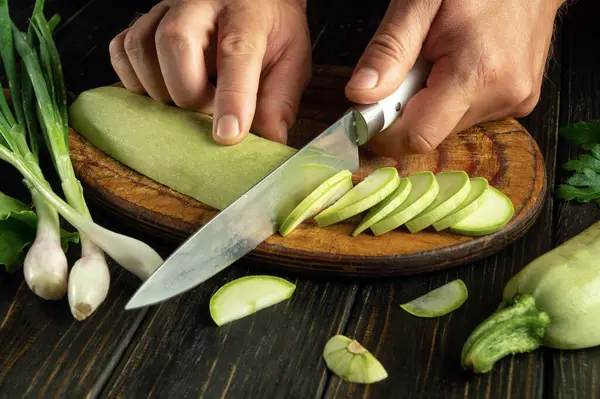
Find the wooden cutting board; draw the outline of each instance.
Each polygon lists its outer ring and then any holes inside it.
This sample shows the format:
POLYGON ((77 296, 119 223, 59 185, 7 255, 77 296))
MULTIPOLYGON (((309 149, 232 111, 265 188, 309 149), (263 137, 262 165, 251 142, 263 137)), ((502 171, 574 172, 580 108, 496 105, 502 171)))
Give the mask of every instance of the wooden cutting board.
MULTIPOLYGON (((380 166, 396 166, 401 176, 428 169, 435 173, 447 170, 465 170, 471 177, 482 176, 511 199, 515 208, 514 217, 502 231, 483 237, 470 237, 435 231, 431 228, 412 235, 404 226, 377 238, 368 231, 354 238, 350 234, 361 219, 361 215, 332 226, 319 229, 313 221, 307 221, 285 238, 276 233, 247 256, 284 268, 305 272, 333 273, 338 275, 375 277, 423 273, 468 263, 493 254, 520 237, 528 230, 540 213, 546 192, 546 174, 543 157, 536 143, 524 127, 515 120, 507 120, 480 124, 446 139, 435 152, 426 155, 412 156, 399 160, 380 157, 361 148, 361 168, 353 175, 355 184, 380 166)), ((87 198, 150 234, 172 243, 180 243, 216 214, 216 210, 139 174, 97 149, 71 128, 70 137, 71 155, 76 172, 83 184, 87 198)), ((291 135, 290 145, 297 148, 316 135, 339 117, 350 105, 344 97, 344 86, 352 70, 339 67, 315 68, 312 80, 304 95, 296 124, 291 135)))

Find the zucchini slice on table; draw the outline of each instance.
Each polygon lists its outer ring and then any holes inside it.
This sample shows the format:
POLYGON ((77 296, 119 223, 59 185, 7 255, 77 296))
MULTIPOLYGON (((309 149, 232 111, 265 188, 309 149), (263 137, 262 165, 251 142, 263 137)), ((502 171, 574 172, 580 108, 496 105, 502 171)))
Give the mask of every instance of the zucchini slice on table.
POLYGON ((323 351, 323 356, 327 366, 333 373, 345 381, 354 383, 369 384, 377 382, 387 378, 388 374, 379 361, 366 349, 357 341, 342 335, 334 335, 326 344, 323 351))
POLYGON ((458 279, 441 286, 407 303, 400 305, 403 309, 414 316, 428 318, 439 317, 447 314, 459 308, 468 299, 468 289, 462 280, 458 279))
POLYGON ((266 275, 253 275, 239 278, 227 283, 216 291, 211 298, 209 306, 211 316, 215 323, 219 326, 244 317, 290 298, 296 288, 295 284, 278 277, 266 275))

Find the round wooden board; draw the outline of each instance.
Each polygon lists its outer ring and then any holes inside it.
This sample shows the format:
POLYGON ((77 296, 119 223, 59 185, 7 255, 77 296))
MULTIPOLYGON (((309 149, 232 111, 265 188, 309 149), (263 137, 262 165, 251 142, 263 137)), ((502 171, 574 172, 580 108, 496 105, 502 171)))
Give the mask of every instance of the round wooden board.
MULTIPOLYGON (((544 201, 546 189, 546 174, 543 157, 536 143, 524 127, 514 119, 500 121, 480 124, 448 138, 431 154, 406 157, 400 161, 375 155, 361 149, 361 167, 354 175, 355 184, 376 169, 383 166, 396 166, 401 176, 425 170, 436 173, 447 170, 465 170, 471 177, 482 176, 511 199, 515 208, 514 217, 504 229, 497 233, 481 237, 470 237, 435 231, 431 228, 416 234, 411 234, 403 227, 379 237, 373 236, 370 231, 353 238, 350 234, 361 219, 362 215, 325 228, 318 228, 312 220, 305 222, 285 238, 276 233, 247 256, 293 270, 371 277, 417 274, 447 268, 474 261, 493 254, 520 237, 529 229, 539 215, 544 201)), ((198 228, 216 214, 215 210, 137 173, 99 150, 71 128, 70 137, 71 155, 75 169, 85 189, 87 198, 134 224, 147 233, 173 243, 181 243, 198 228)), ((304 96, 290 145, 298 147, 335 120, 349 105, 343 96, 343 88, 350 70, 343 68, 317 68, 304 96)))

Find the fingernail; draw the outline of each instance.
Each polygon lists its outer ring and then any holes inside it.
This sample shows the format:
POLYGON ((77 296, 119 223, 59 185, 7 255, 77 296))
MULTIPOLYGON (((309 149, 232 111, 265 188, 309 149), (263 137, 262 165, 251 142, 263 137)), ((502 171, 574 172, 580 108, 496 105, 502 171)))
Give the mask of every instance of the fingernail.
POLYGON ((361 68, 352 76, 348 84, 349 88, 361 90, 375 88, 378 82, 379 76, 377 71, 371 68, 361 68))
POLYGON ((278 129, 276 133, 279 141, 284 144, 287 142, 288 132, 288 127, 286 122, 282 120, 279 125, 278 129))
POLYGON ((236 137, 239 133, 239 124, 237 118, 233 115, 224 115, 218 120, 216 132, 217 136, 223 139, 231 139, 236 137))

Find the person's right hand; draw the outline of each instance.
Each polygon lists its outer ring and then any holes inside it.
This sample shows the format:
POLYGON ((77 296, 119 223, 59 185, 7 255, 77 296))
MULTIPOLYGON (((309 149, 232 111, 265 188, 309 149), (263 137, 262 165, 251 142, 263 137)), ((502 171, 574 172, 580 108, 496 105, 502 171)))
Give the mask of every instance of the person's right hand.
POLYGON ((144 93, 161 102, 174 102, 178 107, 214 115, 213 136, 218 143, 229 145, 238 143, 246 137, 249 130, 271 140, 286 143, 288 130, 294 123, 302 92, 311 75, 311 48, 305 12, 306 0, 166 0, 159 3, 111 41, 110 52, 112 65, 125 87, 133 92, 144 93), (216 88, 207 79, 217 76, 216 88))

